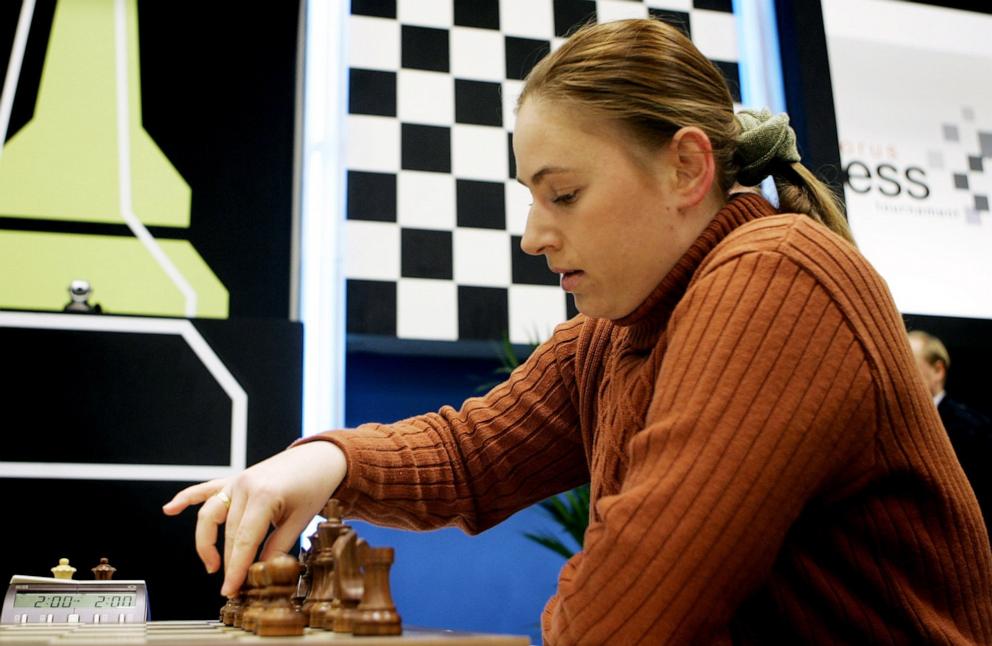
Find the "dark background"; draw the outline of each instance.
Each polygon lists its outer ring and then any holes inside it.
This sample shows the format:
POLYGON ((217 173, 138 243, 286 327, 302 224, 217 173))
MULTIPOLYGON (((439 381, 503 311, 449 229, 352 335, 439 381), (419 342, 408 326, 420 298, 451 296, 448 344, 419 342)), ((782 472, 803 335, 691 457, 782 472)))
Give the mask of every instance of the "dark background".
MULTIPOLYGON (((300 15, 300 0, 266 3, 251 11, 233 0, 199 2, 192 0, 138 0, 138 20, 143 127, 192 188, 190 228, 147 227, 154 237, 188 239, 230 292, 230 317, 290 317, 294 145, 298 35, 300 15)), ((56 0, 37 0, 7 134, 8 140, 32 118, 56 0)), ((96 224, 16 218, 16 214, 0 213, 0 228, 12 229, 133 236, 125 224, 96 224)), ((0 1, 0 82, 4 79, 22 3, 0 1)))

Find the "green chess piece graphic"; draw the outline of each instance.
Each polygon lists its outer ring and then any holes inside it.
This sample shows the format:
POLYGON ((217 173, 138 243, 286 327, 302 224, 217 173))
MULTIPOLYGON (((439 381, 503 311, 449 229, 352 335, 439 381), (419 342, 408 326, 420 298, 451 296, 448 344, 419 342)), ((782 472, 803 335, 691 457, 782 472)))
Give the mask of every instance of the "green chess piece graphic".
POLYGON ((97 235, 0 230, 0 308, 59 310, 64 303, 66 286, 74 279, 84 278, 95 286, 105 309, 110 313, 224 318, 228 317, 228 290, 187 240, 157 240, 148 233, 147 226, 188 228, 190 220, 191 188, 142 127, 136 0, 60 0, 56 7, 33 119, 0 148, 0 216, 77 222, 126 224, 133 236, 97 235))

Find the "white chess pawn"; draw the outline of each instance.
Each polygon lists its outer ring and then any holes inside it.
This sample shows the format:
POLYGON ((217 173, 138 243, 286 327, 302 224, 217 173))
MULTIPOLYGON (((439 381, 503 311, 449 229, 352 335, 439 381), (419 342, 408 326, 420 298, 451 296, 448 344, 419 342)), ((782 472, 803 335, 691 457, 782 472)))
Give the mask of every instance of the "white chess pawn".
POLYGON ((58 579, 72 579, 75 572, 76 572, 76 568, 70 565, 69 564, 69 558, 60 558, 57 566, 51 568, 54 577, 58 579))

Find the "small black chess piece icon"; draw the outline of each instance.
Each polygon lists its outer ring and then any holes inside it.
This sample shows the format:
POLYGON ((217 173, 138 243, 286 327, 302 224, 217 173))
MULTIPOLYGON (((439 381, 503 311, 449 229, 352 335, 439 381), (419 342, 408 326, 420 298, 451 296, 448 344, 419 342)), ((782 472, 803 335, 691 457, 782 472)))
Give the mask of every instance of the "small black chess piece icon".
POLYGON ((102 312, 102 307, 98 304, 89 304, 89 298, 93 291, 89 282, 85 280, 73 280, 69 287, 70 301, 64 307, 64 312, 77 313, 93 313, 98 314, 102 312))

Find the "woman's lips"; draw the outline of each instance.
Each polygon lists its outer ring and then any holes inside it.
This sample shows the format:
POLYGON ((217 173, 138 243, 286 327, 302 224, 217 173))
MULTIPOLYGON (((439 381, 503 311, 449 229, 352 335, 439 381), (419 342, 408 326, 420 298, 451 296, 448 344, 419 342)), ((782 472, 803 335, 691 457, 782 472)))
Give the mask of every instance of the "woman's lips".
POLYGON ((570 293, 575 291, 584 276, 584 272, 580 270, 564 271, 560 275, 560 283, 563 290, 570 293))

